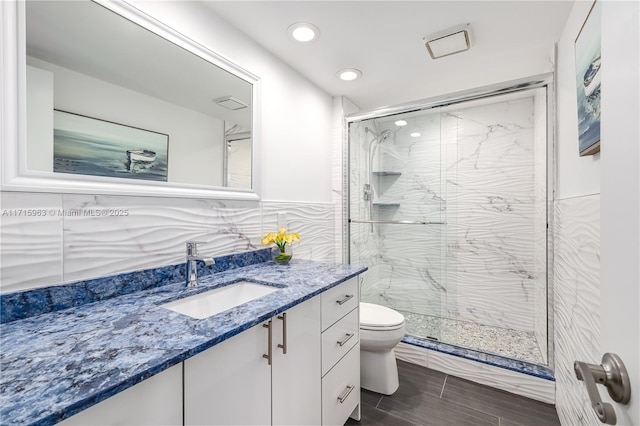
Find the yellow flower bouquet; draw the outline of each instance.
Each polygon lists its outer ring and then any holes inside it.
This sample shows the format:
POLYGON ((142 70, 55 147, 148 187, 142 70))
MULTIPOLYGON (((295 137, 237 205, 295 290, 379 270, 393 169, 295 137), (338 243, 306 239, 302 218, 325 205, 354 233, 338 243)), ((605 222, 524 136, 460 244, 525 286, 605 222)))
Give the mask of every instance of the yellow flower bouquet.
POLYGON ((273 258, 276 263, 283 264, 287 264, 292 257, 291 247, 294 242, 300 242, 300 234, 292 232, 287 234, 287 228, 281 228, 278 233, 272 232, 265 235, 261 240, 262 244, 266 246, 274 243, 278 249, 273 258))

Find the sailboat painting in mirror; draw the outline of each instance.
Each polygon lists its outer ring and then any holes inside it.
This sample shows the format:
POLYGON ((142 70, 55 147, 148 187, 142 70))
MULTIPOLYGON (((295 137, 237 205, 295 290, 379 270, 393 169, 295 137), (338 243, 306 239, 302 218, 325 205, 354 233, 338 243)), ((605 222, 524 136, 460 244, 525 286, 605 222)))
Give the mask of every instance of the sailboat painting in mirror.
POLYGON ((600 3, 595 1, 575 41, 576 73, 578 118, 579 150, 580 156, 592 155, 600 151, 600 115, 601 97, 600 93, 601 85, 601 35, 600 24, 601 20, 600 3))
POLYGON ((57 173, 66 173, 108 177, 162 181, 167 181, 168 167, 168 135, 67 112, 54 110, 54 122, 53 171, 57 173))

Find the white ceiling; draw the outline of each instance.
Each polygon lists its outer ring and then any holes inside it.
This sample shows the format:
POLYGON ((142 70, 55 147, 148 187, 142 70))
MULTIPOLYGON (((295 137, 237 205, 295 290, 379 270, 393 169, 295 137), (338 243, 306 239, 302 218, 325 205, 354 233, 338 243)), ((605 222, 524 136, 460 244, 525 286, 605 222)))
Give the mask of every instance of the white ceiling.
POLYGON ((364 110, 425 98, 420 90, 411 90, 427 80, 432 82, 447 76, 455 68, 472 72, 495 58, 530 50, 539 52, 541 46, 551 47, 559 38, 571 9, 573 1, 340 1, 205 1, 208 7, 331 95, 345 95, 364 110), (471 50, 436 60, 431 59, 422 41, 422 37, 465 23, 470 23, 474 42, 471 50), (300 21, 313 23, 320 28, 321 34, 319 40, 306 44, 298 43, 288 37, 287 28, 292 24, 300 21), (340 81, 335 73, 342 68, 358 68, 364 73, 362 78, 352 82, 340 81))

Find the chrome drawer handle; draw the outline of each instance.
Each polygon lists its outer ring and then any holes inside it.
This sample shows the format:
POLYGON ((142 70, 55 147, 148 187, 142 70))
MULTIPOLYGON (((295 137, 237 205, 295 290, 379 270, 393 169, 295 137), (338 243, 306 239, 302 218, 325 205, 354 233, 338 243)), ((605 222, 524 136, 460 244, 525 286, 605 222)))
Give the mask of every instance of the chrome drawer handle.
POLYGON ((354 333, 347 333, 345 338, 341 341, 337 341, 337 344, 340 346, 342 346, 354 336, 354 333))
POLYGON ((352 293, 352 295, 347 295, 342 299, 335 302, 339 304, 340 305, 342 305, 355 296, 352 293))
POLYGON ((339 396, 338 399, 340 403, 344 403, 344 402, 348 397, 355 387, 354 385, 351 385, 347 386, 346 390, 343 395, 339 396))

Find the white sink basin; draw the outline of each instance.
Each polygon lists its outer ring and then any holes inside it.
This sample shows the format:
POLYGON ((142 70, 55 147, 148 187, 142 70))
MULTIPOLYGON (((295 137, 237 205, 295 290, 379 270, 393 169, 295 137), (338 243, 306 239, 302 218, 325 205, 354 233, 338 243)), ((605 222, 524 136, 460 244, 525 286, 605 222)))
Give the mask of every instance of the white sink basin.
POLYGON ((279 288, 245 281, 239 281, 239 282, 205 292, 161 305, 161 307, 198 319, 203 319, 269 294, 279 290, 279 288))

